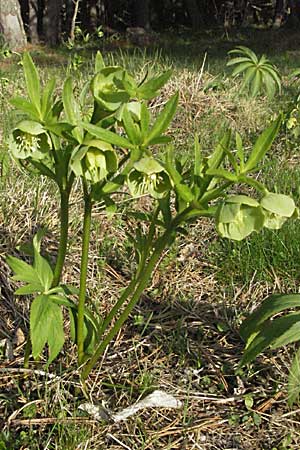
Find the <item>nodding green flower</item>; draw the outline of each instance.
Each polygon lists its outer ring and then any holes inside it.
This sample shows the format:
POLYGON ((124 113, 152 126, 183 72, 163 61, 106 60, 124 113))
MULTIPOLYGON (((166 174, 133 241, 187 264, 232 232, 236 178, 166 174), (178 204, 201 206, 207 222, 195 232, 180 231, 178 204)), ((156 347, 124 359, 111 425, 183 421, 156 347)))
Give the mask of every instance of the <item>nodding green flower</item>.
POLYGON ((273 229, 280 229, 287 219, 292 217, 296 218, 298 215, 298 210, 295 205, 294 201, 291 197, 281 194, 272 193, 268 193, 262 198, 260 203, 263 209, 263 212, 265 216, 264 225, 266 228, 273 229))
POLYGON ((51 141, 49 136, 46 131, 40 123, 32 121, 21 121, 18 125, 13 131, 9 143, 9 148, 13 156, 17 159, 24 159, 31 158, 36 160, 40 160, 45 158, 49 151, 51 147, 51 141))
POLYGON ((151 157, 145 157, 135 163, 134 168, 130 173, 128 177, 128 186, 130 191, 133 196, 140 196, 146 194, 148 194, 157 199, 162 198, 171 190, 171 184, 169 176, 161 164, 151 157))
POLYGON ((92 83, 92 91, 97 104, 102 111, 111 112, 115 111, 123 104, 129 101, 131 95, 126 90, 124 86, 124 82, 131 86, 134 81, 122 68, 113 66, 111 67, 106 67, 96 74, 92 83))
POLYGON ((234 240, 242 240, 253 232, 261 230, 264 224, 265 216, 259 203, 255 200, 244 195, 233 195, 227 197, 224 203, 219 206, 216 217, 216 223, 217 229, 220 235, 234 240))
POLYGON ((71 158, 71 165, 72 169, 77 176, 84 176, 86 180, 90 181, 93 185, 105 179, 109 173, 114 173, 117 169, 118 165, 116 153, 111 145, 105 142, 98 140, 91 140, 84 146, 77 147, 71 158))

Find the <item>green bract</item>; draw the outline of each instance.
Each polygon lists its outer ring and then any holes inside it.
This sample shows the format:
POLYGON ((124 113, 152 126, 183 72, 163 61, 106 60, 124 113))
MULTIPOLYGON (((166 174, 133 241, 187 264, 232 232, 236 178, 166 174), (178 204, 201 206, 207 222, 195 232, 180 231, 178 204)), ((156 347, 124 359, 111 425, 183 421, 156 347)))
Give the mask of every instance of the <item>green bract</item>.
POLYGON ((44 128, 40 123, 27 120, 23 120, 25 121, 20 122, 17 127, 13 130, 9 145, 12 155, 17 159, 24 159, 31 158, 36 160, 40 160, 44 158, 46 153, 48 153, 51 147, 51 141, 49 136, 44 128))

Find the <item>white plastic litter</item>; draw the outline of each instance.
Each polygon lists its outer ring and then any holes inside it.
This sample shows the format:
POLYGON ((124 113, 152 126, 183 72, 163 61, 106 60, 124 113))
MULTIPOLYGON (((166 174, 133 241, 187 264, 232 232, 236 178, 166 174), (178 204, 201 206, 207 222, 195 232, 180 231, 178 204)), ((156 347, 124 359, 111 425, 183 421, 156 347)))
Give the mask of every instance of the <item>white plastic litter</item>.
POLYGON ((182 402, 178 400, 172 395, 160 390, 155 390, 150 394, 143 399, 124 409, 116 413, 110 413, 102 406, 97 406, 90 403, 85 403, 79 406, 79 409, 83 410, 93 417, 97 420, 111 420, 116 423, 125 420, 129 417, 137 413, 139 410, 147 408, 173 408, 177 409, 182 407, 182 402))

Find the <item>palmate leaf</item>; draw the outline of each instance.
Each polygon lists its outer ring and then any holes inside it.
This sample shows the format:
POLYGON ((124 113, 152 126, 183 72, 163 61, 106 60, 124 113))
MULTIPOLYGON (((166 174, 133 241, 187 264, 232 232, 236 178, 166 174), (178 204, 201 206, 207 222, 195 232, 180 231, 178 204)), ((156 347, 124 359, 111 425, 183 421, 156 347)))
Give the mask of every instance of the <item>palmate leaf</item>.
POLYGON ((48 365, 54 360, 62 348, 64 343, 63 317, 61 307, 52 300, 50 295, 41 294, 35 298, 32 303, 30 313, 30 335, 32 347, 32 354, 35 359, 39 357, 46 344, 48 344, 49 352, 48 361, 48 365))

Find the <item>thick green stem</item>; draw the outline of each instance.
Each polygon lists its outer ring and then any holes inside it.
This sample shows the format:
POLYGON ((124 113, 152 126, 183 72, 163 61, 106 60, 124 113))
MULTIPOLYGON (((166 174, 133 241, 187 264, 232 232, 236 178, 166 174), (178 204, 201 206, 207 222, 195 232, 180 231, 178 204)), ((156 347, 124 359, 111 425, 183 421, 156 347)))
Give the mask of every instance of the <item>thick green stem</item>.
POLYGON ((52 287, 56 287, 60 282, 66 254, 68 238, 69 216, 69 203, 70 189, 61 189, 60 192, 61 203, 60 208, 60 239, 57 258, 55 267, 54 271, 54 275, 52 285, 52 287))
POLYGON ((94 354, 84 368, 81 376, 82 380, 86 379, 94 366, 109 344, 119 331, 138 301, 148 282, 170 238, 170 230, 168 230, 156 241, 156 245, 143 273, 139 277, 138 283, 131 297, 124 310, 111 329, 95 350, 94 354))
POLYGON ((81 259, 80 274, 80 284, 78 305, 77 326, 77 334, 78 356, 78 365, 82 364, 84 356, 84 313, 86 293, 86 284, 88 264, 88 259, 90 236, 91 220, 92 206, 92 202, 91 197, 87 190, 85 185, 84 201, 85 205, 84 214, 83 230, 82 247, 81 259))

